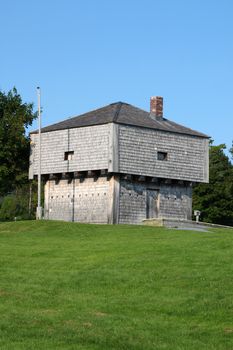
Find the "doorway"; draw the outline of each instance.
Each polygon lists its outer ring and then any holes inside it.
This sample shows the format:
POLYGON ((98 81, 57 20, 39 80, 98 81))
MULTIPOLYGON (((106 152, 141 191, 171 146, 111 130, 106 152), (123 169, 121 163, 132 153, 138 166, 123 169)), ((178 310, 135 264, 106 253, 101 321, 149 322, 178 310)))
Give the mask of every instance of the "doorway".
POLYGON ((154 218, 158 218, 159 208, 159 190, 147 189, 146 192, 146 217, 147 219, 154 218))

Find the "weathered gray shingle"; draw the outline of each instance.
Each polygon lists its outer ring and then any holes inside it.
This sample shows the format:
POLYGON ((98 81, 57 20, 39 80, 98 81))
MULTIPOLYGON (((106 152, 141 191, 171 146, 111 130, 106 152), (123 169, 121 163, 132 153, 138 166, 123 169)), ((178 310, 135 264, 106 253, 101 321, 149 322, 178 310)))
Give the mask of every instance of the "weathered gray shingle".
MULTIPOLYGON (((70 118, 61 122, 42 128, 42 132, 47 132, 66 129, 76 128, 95 125, 99 125, 113 122, 120 124, 130 125, 171 132, 184 134, 208 138, 208 136, 204 134, 173 122, 165 118, 161 120, 156 120, 151 118, 149 112, 143 110, 129 104, 121 102, 117 102, 106 106, 72 118, 70 118)), ((31 132, 36 133, 37 131, 31 132)))

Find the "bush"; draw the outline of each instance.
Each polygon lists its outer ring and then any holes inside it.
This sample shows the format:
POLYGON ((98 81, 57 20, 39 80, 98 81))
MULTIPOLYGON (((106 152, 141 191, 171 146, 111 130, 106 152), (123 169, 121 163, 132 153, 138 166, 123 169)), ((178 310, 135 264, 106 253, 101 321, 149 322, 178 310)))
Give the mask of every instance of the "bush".
POLYGON ((15 196, 13 195, 9 195, 5 197, 4 197, 2 201, 0 212, 0 220, 3 221, 13 220, 14 218, 17 214, 17 200, 15 196))
POLYGON ((16 219, 17 220, 22 220, 35 219, 35 215, 36 197, 35 191, 33 191, 31 201, 31 205, 30 214, 29 211, 29 196, 30 196, 28 188, 28 184, 19 189, 14 193, 6 195, 6 196, 1 198, 0 203, 0 221, 11 221, 16 219))

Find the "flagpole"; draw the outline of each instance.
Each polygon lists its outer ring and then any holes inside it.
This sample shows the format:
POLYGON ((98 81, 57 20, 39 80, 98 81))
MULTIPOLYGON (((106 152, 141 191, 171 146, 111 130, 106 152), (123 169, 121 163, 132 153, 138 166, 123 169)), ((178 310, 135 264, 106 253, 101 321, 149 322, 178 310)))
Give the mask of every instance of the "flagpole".
POLYGON ((36 216, 37 220, 41 220, 42 216, 41 199, 41 96, 40 87, 37 87, 38 106, 38 200, 36 216))

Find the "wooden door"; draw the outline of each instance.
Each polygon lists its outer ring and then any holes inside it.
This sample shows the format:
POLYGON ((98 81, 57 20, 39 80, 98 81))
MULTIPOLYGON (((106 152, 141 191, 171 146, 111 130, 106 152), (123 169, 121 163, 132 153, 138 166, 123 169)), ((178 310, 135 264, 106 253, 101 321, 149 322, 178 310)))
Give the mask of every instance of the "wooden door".
POLYGON ((147 218, 158 218, 159 206, 159 190, 154 190, 148 189, 146 195, 146 212, 147 218))

